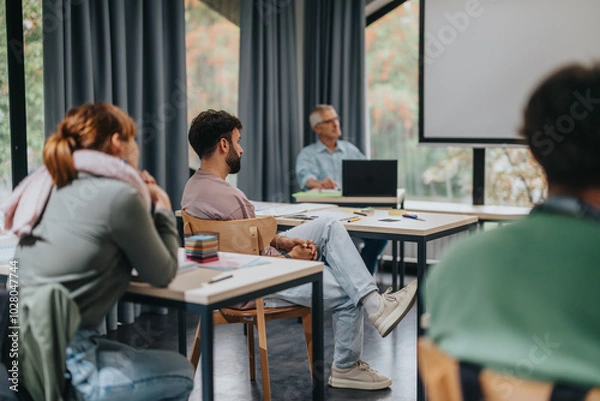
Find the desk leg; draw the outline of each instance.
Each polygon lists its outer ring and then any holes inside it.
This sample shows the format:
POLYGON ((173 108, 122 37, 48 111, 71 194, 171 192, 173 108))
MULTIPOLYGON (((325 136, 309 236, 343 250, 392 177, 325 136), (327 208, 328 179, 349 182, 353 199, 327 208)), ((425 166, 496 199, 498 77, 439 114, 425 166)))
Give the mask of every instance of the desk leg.
POLYGON ((186 345, 187 333, 186 311, 182 309, 177 309, 178 313, 178 335, 179 351, 182 355, 187 356, 187 343, 186 345))
POLYGON ((400 267, 399 273, 400 275, 400 281, 399 288, 403 288, 405 285, 405 263, 404 256, 405 256, 404 252, 405 250, 404 245, 404 241, 399 241, 400 253, 400 261, 399 259, 400 267))
POLYGON ((392 290, 393 292, 397 291, 398 287, 397 285, 398 275, 398 241, 392 241, 392 256, 393 254, 392 263, 392 290))
POLYGON ((214 337, 213 322, 212 309, 206 306, 202 306, 200 311, 201 321, 201 351, 202 383, 202 387, 203 401, 212 401, 214 397, 213 360, 213 345, 214 337))
MULTIPOLYGON (((417 243, 417 256, 418 260, 417 267, 418 284, 417 297, 417 339, 424 334, 424 330, 421 325, 421 317, 425 310, 423 297, 424 291, 424 275, 427 264, 426 247, 426 241, 422 240, 417 243)), ((417 401, 425 401, 425 394, 423 385, 418 368, 418 355, 417 358, 417 401)))
POLYGON ((312 286, 312 319, 313 341, 312 345, 313 361, 312 374, 313 378, 313 401, 323 401, 325 392, 324 383, 324 351, 323 328, 323 278, 321 273, 317 280, 313 281, 312 286))

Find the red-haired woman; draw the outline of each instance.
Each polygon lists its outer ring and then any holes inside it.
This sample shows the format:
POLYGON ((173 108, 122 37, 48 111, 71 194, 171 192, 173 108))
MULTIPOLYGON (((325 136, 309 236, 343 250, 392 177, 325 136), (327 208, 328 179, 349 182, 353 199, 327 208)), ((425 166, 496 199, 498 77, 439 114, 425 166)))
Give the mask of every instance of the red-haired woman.
MULTIPOLYGON (((176 273, 179 239, 169 197, 148 173, 137 171, 139 155, 135 124, 127 114, 115 106, 105 103, 83 104, 70 110, 55 132, 46 142, 43 153, 45 167, 30 176, 17 187, 4 208, 7 228, 21 237, 15 256, 19 269, 22 342, 35 344, 40 349, 39 366, 35 366, 36 356, 25 347, 20 356, 22 369, 34 369, 21 372, 25 386, 32 395, 58 390, 36 379, 35 369, 42 370, 44 351, 54 344, 40 344, 46 340, 39 333, 40 320, 50 320, 45 324, 56 325, 59 318, 66 333, 70 324, 77 323, 72 336, 67 335, 65 352, 67 374, 79 400, 186 400, 192 388, 193 368, 184 357, 172 352, 153 350, 138 350, 97 336, 96 328, 109 310, 127 289, 132 269, 136 268, 140 279, 156 286, 167 286, 176 273), (75 312, 66 313, 54 304, 56 297, 34 310, 26 305, 41 305, 34 302, 49 287, 63 293, 76 305, 75 312), (79 319, 71 319, 78 311, 79 319), (47 313, 39 309, 49 308, 47 313)), ((57 385, 60 393, 65 388, 57 385)))

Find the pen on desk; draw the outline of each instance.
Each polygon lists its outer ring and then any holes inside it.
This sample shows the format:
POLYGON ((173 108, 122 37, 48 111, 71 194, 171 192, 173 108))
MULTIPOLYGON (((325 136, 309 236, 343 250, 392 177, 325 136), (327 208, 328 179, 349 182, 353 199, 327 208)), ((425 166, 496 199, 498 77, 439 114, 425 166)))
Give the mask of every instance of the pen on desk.
POLYGON ((361 218, 357 216, 358 217, 352 217, 340 219, 340 221, 350 223, 352 222, 359 221, 361 218))
POLYGON ((359 211, 355 211, 352 213, 362 216, 367 216, 367 214, 363 212, 359 211))
POLYGON ((402 214, 402 217, 408 218, 421 221, 426 221, 423 219, 418 217, 418 215, 414 214, 404 213, 406 214, 402 214))
POLYGON ((220 274, 210 279, 208 283, 210 284, 225 280, 226 279, 232 278, 234 276, 231 274, 220 274))

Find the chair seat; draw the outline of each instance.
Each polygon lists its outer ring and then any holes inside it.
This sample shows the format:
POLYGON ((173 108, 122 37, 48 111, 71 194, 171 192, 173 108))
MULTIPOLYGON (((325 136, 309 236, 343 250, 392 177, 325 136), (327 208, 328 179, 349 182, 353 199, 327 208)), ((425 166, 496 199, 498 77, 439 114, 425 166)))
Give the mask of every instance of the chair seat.
MULTIPOLYGON (((431 401, 463 401, 461 386, 459 368, 459 361, 447 354, 435 345, 430 339, 422 337, 418 341, 418 365, 427 393, 427 399, 431 401)), ((555 383, 536 381, 507 375, 484 368, 479 376, 479 380, 484 400, 489 401, 511 401, 515 400, 540 401, 549 401, 555 383)), ((587 392, 584 401, 600 401, 600 388, 596 387, 587 392)))
MULTIPOLYGON (((265 308, 264 311, 265 319, 274 318, 300 317, 311 313, 311 309, 303 306, 292 305, 292 306, 269 308, 265 308)), ((247 318, 256 318, 258 312, 256 308, 245 309, 227 308, 223 308, 218 311, 225 316, 247 318)))

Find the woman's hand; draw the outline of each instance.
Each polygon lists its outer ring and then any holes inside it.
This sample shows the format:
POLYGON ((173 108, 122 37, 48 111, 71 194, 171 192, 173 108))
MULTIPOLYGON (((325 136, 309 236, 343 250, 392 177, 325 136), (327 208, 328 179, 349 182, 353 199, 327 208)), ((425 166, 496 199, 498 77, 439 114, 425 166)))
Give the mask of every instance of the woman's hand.
POLYGON ((148 188, 152 201, 156 209, 165 209, 172 210, 171 203, 169 197, 165 191, 157 185, 155 178, 149 174, 145 169, 144 171, 140 172, 140 176, 146 184, 148 188))

